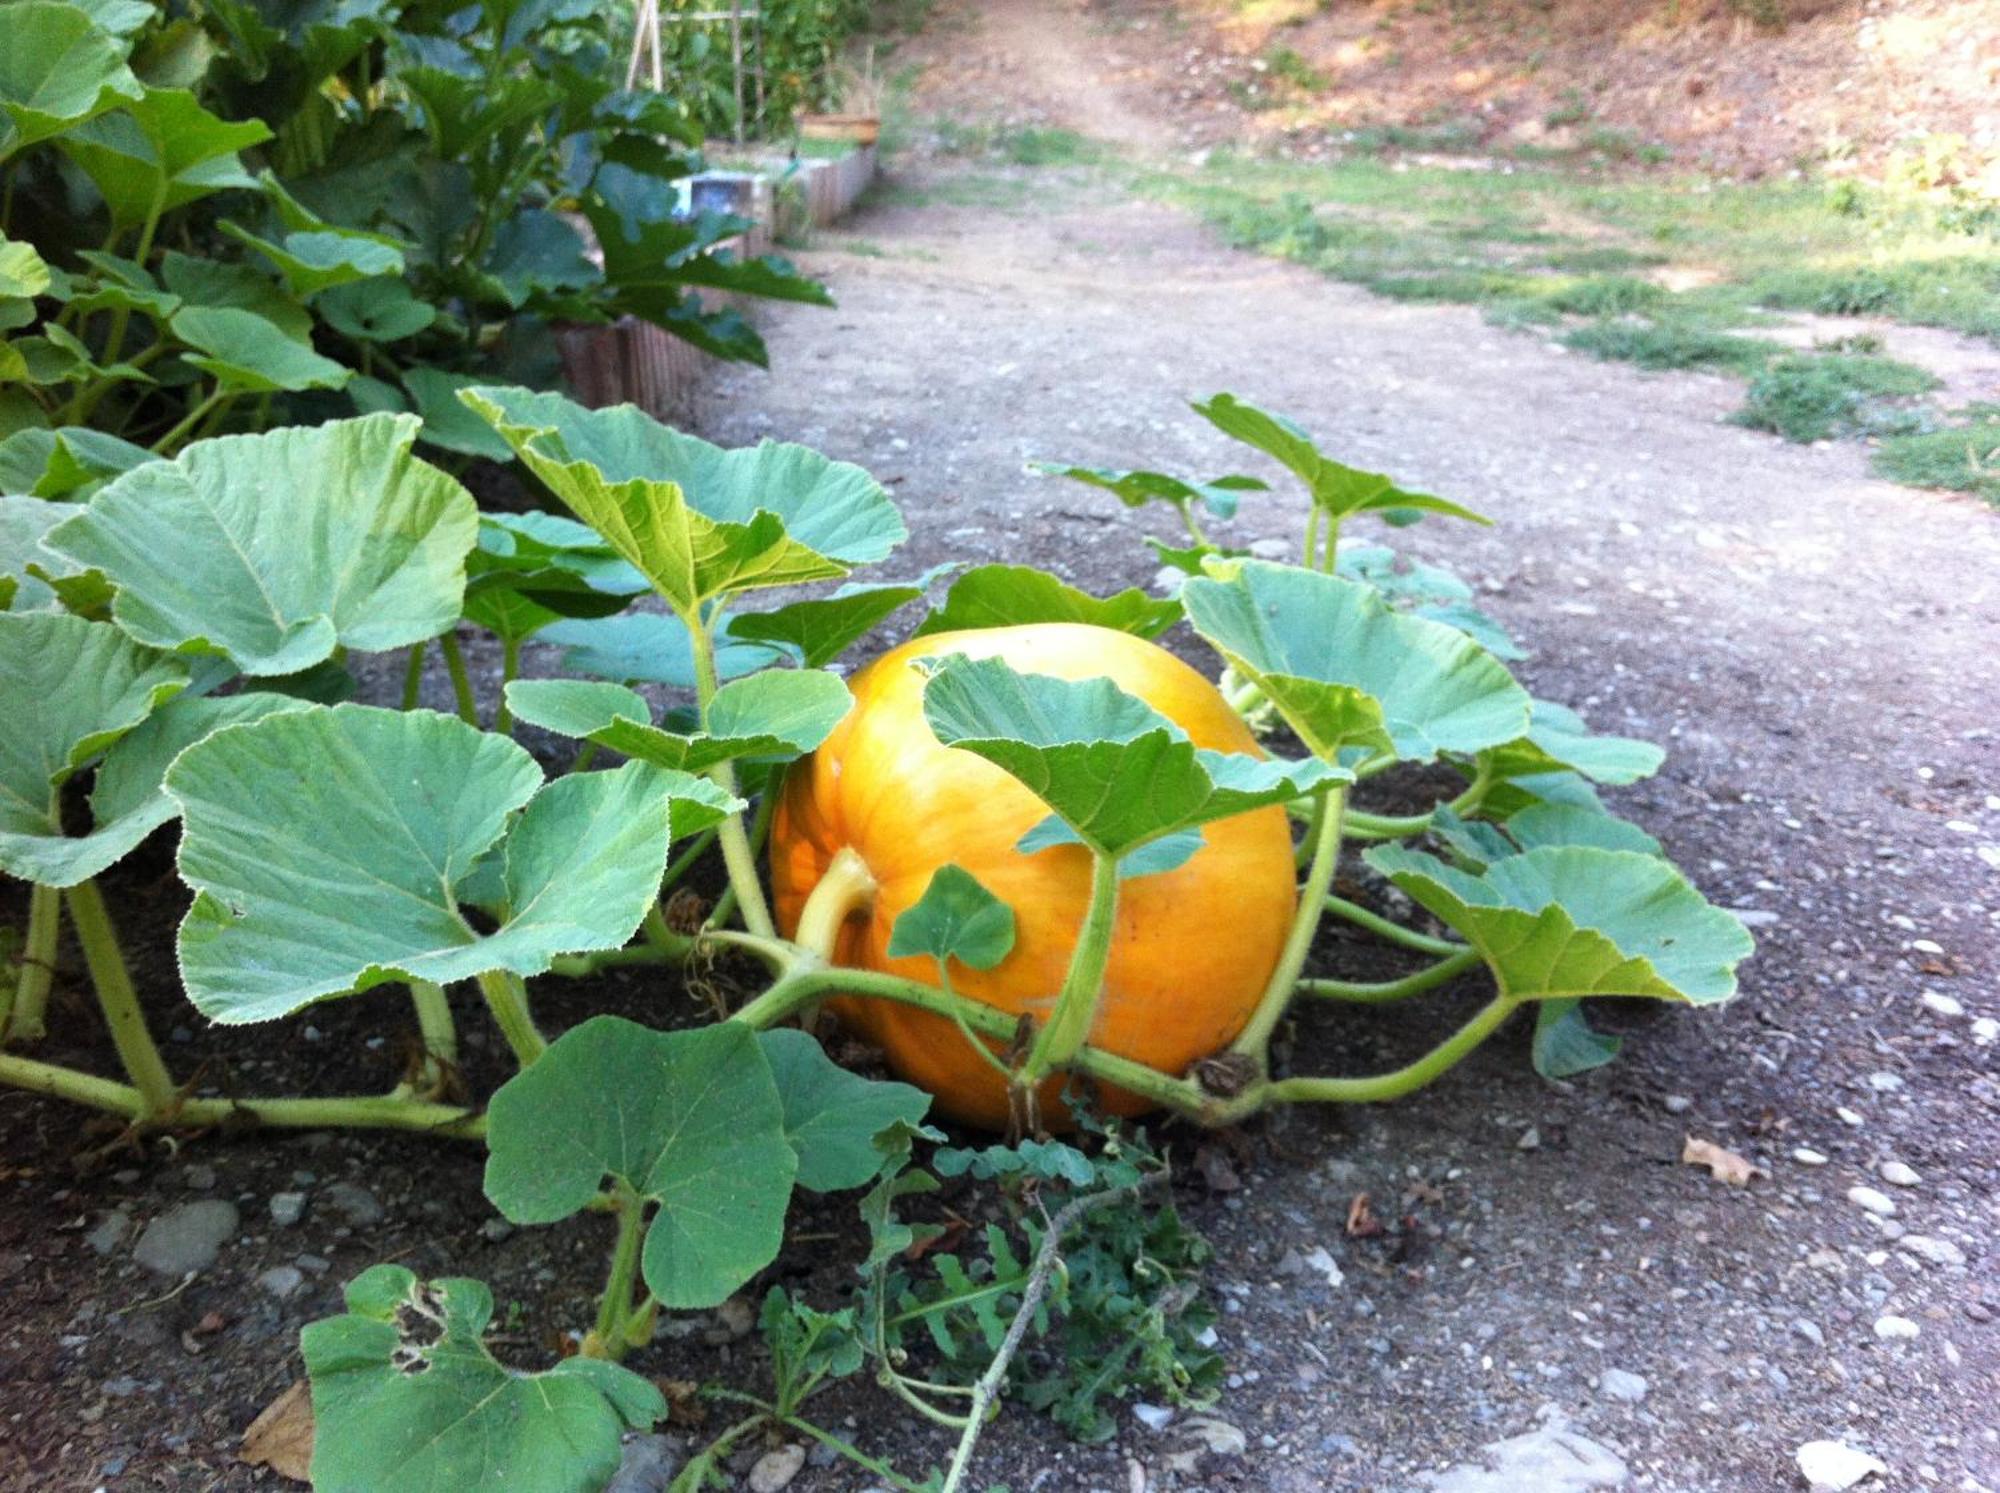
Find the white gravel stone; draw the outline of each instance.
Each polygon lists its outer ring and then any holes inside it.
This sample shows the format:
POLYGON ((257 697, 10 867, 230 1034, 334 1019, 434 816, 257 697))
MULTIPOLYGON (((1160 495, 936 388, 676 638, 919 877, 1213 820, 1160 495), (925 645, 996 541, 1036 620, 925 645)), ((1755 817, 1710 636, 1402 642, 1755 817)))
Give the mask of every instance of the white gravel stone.
POLYGON ((1835 1112, 1837 1117, 1845 1124, 1851 1127, 1858 1128, 1865 1124, 1864 1116, 1851 1109, 1843 1106, 1836 1108, 1835 1112))
POLYGON ((1914 1320, 1890 1313, 1877 1319, 1874 1325, 1875 1335, 1883 1341, 1915 1339, 1921 1330, 1914 1320))
POLYGON ((1897 1211, 1895 1203, 1886 1195, 1877 1189, 1866 1186, 1856 1186, 1847 1191, 1848 1200, 1866 1211, 1879 1217, 1893 1217, 1897 1211))
POLYGON ((1934 1013, 1942 1016, 1955 1018, 1964 1015, 1964 1008, 1961 1002, 1954 997, 1937 991, 1927 990, 1922 993, 1923 1004, 1934 1013))
POLYGON ((1874 1475, 1886 1475, 1889 1469, 1879 1459, 1836 1440, 1819 1440, 1800 1445, 1795 1454, 1800 1471, 1813 1488, 1842 1493, 1874 1475))
POLYGON ((274 1193, 269 1202, 269 1211, 273 1223, 280 1227, 290 1227, 299 1223, 304 1214, 306 1202, 305 1193, 297 1191, 274 1193))
POLYGON ((1605 1370, 1600 1374, 1598 1384, 1599 1392, 1608 1398, 1629 1403, 1636 1403, 1644 1399, 1648 1391, 1648 1381, 1642 1376, 1623 1369, 1614 1368, 1605 1370))
POLYGON ((1150 1430, 1156 1432, 1164 1430, 1174 1419, 1174 1412, 1171 1408, 1140 1402, 1133 1405, 1133 1416, 1142 1424, 1150 1430))
POLYGON ((1821 1152, 1805 1147, 1797 1147, 1792 1153, 1793 1160, 1802 1165, 1814 1167, 1827 1165, 1829 1158, 1821 1152))
POLYGON ((1982 1017, 1973 1021, 1971 1031, 1975 1043, 1982 1046, 1990 1045, 2000 1038, 2000 1020, 1990 1017, 1982 1017))
POLYGON ((1966 1256, 1958 1246, 1949 1241, 1918 1234, 1905 1234, 1896 1241, 1898 1247, 1935 1265, 1946 1266, 1963 1266, 1966 1262, 1966 1256))
POLYGON ((1922 1177, 1913 1169, 1900 1161, 1892 1161, 1883 1162, 1879 1168, 1879 1173, 1883 1180, 1895 1186, 1909 1188, 1919 1186, 1922 1177))

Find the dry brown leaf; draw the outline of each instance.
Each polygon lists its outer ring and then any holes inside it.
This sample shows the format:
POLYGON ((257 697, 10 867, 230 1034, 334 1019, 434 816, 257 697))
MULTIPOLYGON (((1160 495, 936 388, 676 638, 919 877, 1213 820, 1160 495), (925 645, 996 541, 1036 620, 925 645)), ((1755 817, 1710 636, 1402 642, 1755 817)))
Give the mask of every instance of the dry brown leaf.
POLYGON ((313 1448, 314 1428, 308 1384, 297 1380, 252 1421, 245 1433, 238 1459, 252 1466, 266 1466, 283 1477, 303 1483, 308 1482, 313 1448))
POLYGON ((1370 1195, 1365 1192, 1359 1192, 1351 1199, 1344 1230, 1349 1237, 1374 1237, 1384 1232, 1384 1227, 1373 1213, 1370 1195))
POLYGON ((1707 1140, 1688 1135, 1684 1139, 1684 1146, 1681 1158, 1681 1164, 1707 1166, 1715 1179, 1736 1187, 1746 1186, 1753 1177, 1764 1174, 1763 1170, 1736 1153, 1707 1140))
POLYGON ((1231 1193, 1241 1190, 1242 1182, 1228 1156, 1219 1145, 1205 1144, 1197 1148, 1194 1164, 1209 1191, 1215 1193, 1231 1193))

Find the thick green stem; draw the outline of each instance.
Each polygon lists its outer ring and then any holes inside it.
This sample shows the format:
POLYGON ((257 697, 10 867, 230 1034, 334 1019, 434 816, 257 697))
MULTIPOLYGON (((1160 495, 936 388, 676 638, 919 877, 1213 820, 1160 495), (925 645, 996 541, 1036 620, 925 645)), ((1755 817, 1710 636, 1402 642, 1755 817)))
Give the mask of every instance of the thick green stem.
POLYGON ((448 630, 441 635, 440 640, 454 692, 458 714, 467 723, 476 727, 479 723, 476 701, 455 630, 448 630))
POLYGON ((1407 928, 1329 892, 1323 903, 1327 911, 1388 941, 1419 952, 1445 957, 1458 953, 1465 947, 1461 942, 1429 936, 1407 928))
POLYGON ((644 1219, 644 1201, 621 1179, 614 1184, 613 1198, 619 1227, 611 1267, 592 1338, 597 1354, 615 1361, 622 1357, 628 1345, 626 1327, 633 1313, 633 1297, 640 1262, 644 1219))
POLYGON ((1194 501, 1190 500, 1178 505, 1180 514, 1189 535, 1197 546, 1208 546, 1211 542, 1196 514, 1194 501))
POLYGON ((525 1068, 538 1059, 546 1049, 547 1044, 534 1022, 530 1011, 526 987, 519 976, 509 971, 497 970, 483 973, 477 977, 477 983, 497 1023, 521 1067, 525 1068))
POLYGON ((497 708, 493 726, 494 731, 504 735, 511 735, 513 720, 504 687, 518 676, 522 642, 519 638, 507 637, 502 639, 503 661, 500 702, 497 708))
POLYGON ((1267 1085, 1261 1102, 1315 1102, 1370 1103, 1398 1099, 1433 1081, 1473 1051, 1511 1015, 1523 998, 1503 995, 1494 998, 1448 1038, 1412 1064, 1391 1072, 1360 1079, 1297 1077, 1279 1080, 1267 1085))
POLYGON ((680 962, 680 955, 646 941, 619 949, 589 954, 556 957, 551 964, 550 973, 567 978, 588 977, 606 969, 629 966, 674 964, 680 962))
POLYGON ((153 444, 151 450, 157 454, 172 456, 175 444, 212 412, 228 402, 232 398, 219 387, 196 406, 179 422, 153 444))
MULTIPOLYGON (((1404 816, 1382 816, 1356 811, 1348 815, 1348 831, 1358 838, 1381 840, 1405 838, 1422 833, 1431 827, 1436 809, 1420 815, 1404 816)), ((1482 758, 1468 787, 1444 805, 1461 817, 1475 812, 1496 782, 1491 761, 1482 758)))
POLYGON ((1018 1077, 1022 1086, 1030 1088, 1064 1065, 1088 1042, 1093 1027, 1115 930, 1118 883, 1117 858, 1094 849, 1090 900, 1062 988, 1050 1016, 1037 1035, 1018 1077))
POLYGON ((87 879, 66 891, 65 898, 109 1032, 124 1068, 145 1104, 141 1119, 153 1119, 170 1113, 177 1099, 177 1089, 150 1034, 115 933, 100 892, 94 882, 87 879))
POLYGON ((424 1050, 423 1067, 423 1084, 433 1093, 443 1087, 448 1070, 456 1065, 458 1054, 456 1026, 446 993, 439 985, 426 981, 411 981, 409 988, 424 1050))
POLYGON ((1323 998, 1366 1004, 1393 1002, 1437 987, 1464 971, 1480 963, 1482 956, 1475 949, 1461 948, 1456 952, 1412 974, 1393 981, 1368 983, 1354 983, 1331 979, 1308 979, 1300 982, 1299 989, 1304 993, 1323 998))
POLYGON ((1232 1051, 1253 1056, 1262 1067, 1272 1032, 1288 1006, 1313 943, 1323 911, 1325 895, 1332 882, 1339 857, 1345 806, 1345 789, 1335 789, 1328 797, 1327 805, 1318 822, 1310 867, 1287 940, 1251 1020, 1231 1044, 1232 1051))
POLYGON ((46 1005, 52 984, 60 925, 61 894, 59 889, 37 883, 31 887, 28 928, 16 985, 7 995, 9 1006, 0 1007, 0 1041, 37 1042, 46 1034, 46 1005))
MULTIPOLYGON (((775 937, 775 928, 762 887, 755 856, 740 812, 726 816, 717 830, 730 882, 747 931, 760 936, 775 937)), ((698 611, 680 615, 690 637, 696 678, 697 696, 701 722, 706 727, 710 703, 719 687, 712 638, 698 611)), ((726 793, 736 796, 736 780, 732 764, 722 761, 709 770, 711 779, 726 793)))
POLYGON ((674 932, 668 924, 659 902, 655 900, 648 908, 642 926, 647 945, 658 957, 657 962, 680 963, 692 952, 695 941, 692 937, 674 932))
POLYGON ((421 686, 428 650, 428 641, 413 644, 409 652, 404 678, 400 707, 405 711, 413 710, 419 705, 421 686))
POLYGON ((1318 569, 1317 556, 1320 530, 1322 522, 1322 513, 1316 502, 1308 510, 1304 540, 1302 564, 1306 569, 1318 569))
MULTIPOLYGON (((392 1096, 315 1099, 193 1098, 182 1100, 171 1116, 175 1124, 192 1129, 236 1123, 300 1129, 353 1128, 401 1129, 439 1133, 453 1138, 480 1139, 484 1134, 484 1118, 465 1109, 392 1096)), ((42 1094, 124 1116, 143 1125, 150 1115, 145 1097, 132 1086, 51 1064, 0 1052, 0 1085, 42 1094)))
POLYGON ((794 942, 820 961, 832 962, 841 929, 853 914, 870 904, 879 885, 861 856, 850 847, 843 847, 833 856, 802 907, 794 942))
POLYGON ((717 838, 715 829, 711 828, 702 832, 672 860, 662 878, 661 891, 662 896, 671 891, 685 875, 700 859, 717 838))

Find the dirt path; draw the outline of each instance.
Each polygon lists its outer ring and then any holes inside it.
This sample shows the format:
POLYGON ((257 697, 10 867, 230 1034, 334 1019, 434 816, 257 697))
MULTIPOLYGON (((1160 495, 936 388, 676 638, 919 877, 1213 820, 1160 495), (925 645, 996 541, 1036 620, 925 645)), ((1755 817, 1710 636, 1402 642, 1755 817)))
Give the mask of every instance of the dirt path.
MULTIPOLYGON (((1097 588, 1148 582, 1154 568, 1112 501, 1022 474, 1031 456, 1224 471, 1242 458, 1184 411, 1186 397, 1229 388, 1291 413, 1348 458, 1477 506, 1498 520, 1492 531, 1427 524, 1404 537, 1411 550, 1457 565, 1531 648, 1530 686, 1672 750, 1661 777, 1618 797, 1720 904, 1753 911, 1762 945, 1739 1002, 1721 1013, 1610 1012, 1631 1040, 1620 1064, 1563 1088, 1532 1078, 1518 1032, 1426 1095, 1389 1109, 1294 1115, 1241 1193, 1211 1210, 1234 1386, 1215 1412, 1248 1433, 1248 1450, 1175 1485, 1290 1490, 1400 1488, 1507 1438, 1573 1421, 1610 1485, 1695 1491, 1803 1488, 1793 1449, 1842 1435, 1884 1458, 1897 1486, 2000 1486, 2000 1325, 1993 1239, 2000 1124, 1992 1019, 2000 999, 2000 517, 1981 506, 1870 480, 1859 446, 1801 448, 1719 424, 1739 386, 1703 376, 1650 376, 1488 329, 1472 311, 1394 305, 1297 269, 1227 252, 1187 219, 1060 174, 958 175, 912 167, 839 249, 807 256, 838 293, 839 313, 787 312, 771 325, 775 374, 735 375, 709 412, 720 438, 784 435, 863 462, 894 483, 916 534, 903 566, 967 556, 1031 559, 1097 588), (1684 1133, 1720 1141, 1770 1170, 1743 1192, 1676 1164, 1684 1133), (1358 1192, 1411 1223, 1390 1245, 1343 1235, 1358 1192), (1896 1217, 1875 1219, 1847 1196, 1864 1184, 1895 1194, 1896 1217), (1297 1266, 1319 1244, 1341 1263, 1338 1286, 1297 1266), (1922 1177, 1906 1191, 1879 1176, 1893 1159, 1922 1177)), ((1127 1487, 1134 1461, 1156 1479, 1186 1435, 1133 1428, 1117 1448, 1061 1454, 1014 1417, 1015 1490, 1127 1487)), ((1391 1020, 1311 1019, 1300 1066, 1367 1070, 1441 1034, 1452 1014, 1435 1008, 1391 1020)), ((1043 52, 1074 18, 1036 0, 986 7, 982 66, 1006 37, 1049 78, 1074 65, 1043 52)), ((1228 540, 1294 536, 1290 503, 1249 504, 1228 540)), ((1464 1489, 1584 1487, 1515 1464, 1464 1489)))

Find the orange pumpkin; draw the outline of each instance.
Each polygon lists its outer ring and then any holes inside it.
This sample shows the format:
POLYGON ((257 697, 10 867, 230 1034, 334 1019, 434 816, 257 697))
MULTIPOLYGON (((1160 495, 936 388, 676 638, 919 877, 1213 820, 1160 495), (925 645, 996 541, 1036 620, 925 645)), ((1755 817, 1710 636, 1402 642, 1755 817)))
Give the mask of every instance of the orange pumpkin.
MULTIPOLYGON (((1015 843, 1049 812, 1020 782, 979 756, 939 744, 922 713, 923 674, 911 661, 951 653, 1000 658, 1017 671, 1072 679, 1107 677, 1175 722, 1199 748, 1257 752, 1253 737, 1213 685, 1163 648, 1128 634, 1079 624, 1040 624, 928 635, 883 656, 851 680, 856 707, 821 747, 789 770, 770 833, 776 920, 788 937, 796 930, 803 905, 834 855, 845 846, 858 854, 877 884, 872 900, 841 925, 834 962, 937 984, 937 965, 928 957, 889 958, 887 949, 896 919, 921 897, 938 868, 957 863, 1015 911, 1017 940, 1009 956, 987 972, 952 964, 952 989, 1009 1013, 1046 1016, 1060 987, 1090 899, 1090 852, 1074 844, 1022 855, 1015 843)), ((1295 869, 1286 814, 1274 806, 1206 825, 1204 846, 1178 869, 1121 883, 1112 951, 1090 1041, 1105 1050, 1175 1075, 1228 1043, 1248 1021, 1279 958, 1295 910, 1295 869)), ((882 1050, 897 1074, 933 1094, 942 1113, 997 1130, 1010 1118, 1005 1081, 951 1021, 888 999, 843 997, 829 1003, 843 1019, 882 1050)), ((1100 1101, 1113 1112, 1134 1114, 1147 1107, 1136 1095, 1103 1086, 1100 1101)), ((1039 1095, 1043 1116, 1061 1121, 1057 1078, 1039 1095)))

